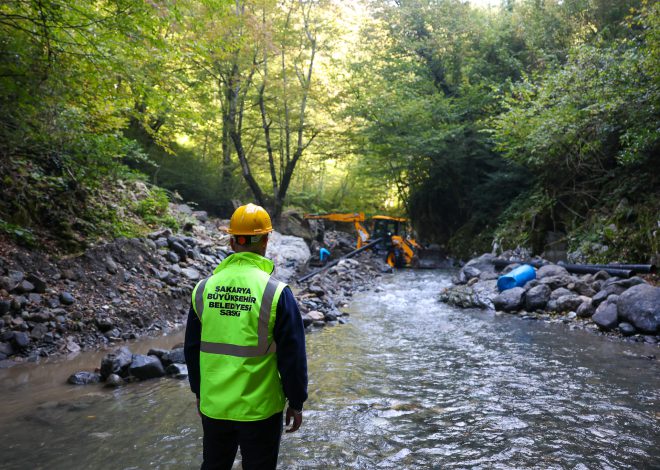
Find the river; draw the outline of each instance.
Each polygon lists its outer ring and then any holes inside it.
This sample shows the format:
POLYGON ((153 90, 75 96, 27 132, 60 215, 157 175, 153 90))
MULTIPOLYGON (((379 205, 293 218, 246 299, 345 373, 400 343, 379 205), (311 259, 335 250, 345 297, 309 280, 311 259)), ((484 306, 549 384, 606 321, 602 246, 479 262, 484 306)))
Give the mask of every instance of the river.
MULTIPOLYGON (((350 306, 351 320, 347 325, 325 328, 308 335, 310 394, 301 431, 283 437, 279 468, 396 468, 597 469, 626 468, 660 468, 660 362, 646 357, 658 354, 658 346, 614 342, 583 331, 569 331, 567 326, 478 311, 462 311, 435 301, 439 289, 450 282, 448 272, 408 270, 385 278, 377 290, 357 295, 350 306)), ((74 361, 17 367, 0 371, 0 467, 4 469, 175 469, 198 468, 201 461, 201 428, 186 381, 164 379, 133 384, 110 390, 98 386, 76 387, 61 384, 72 370, 97 367, 101 354, 83 354, 74 361)), ((142 352, 155 345, 170 347, 183 339, 181 333, 131 347, 142 352)))

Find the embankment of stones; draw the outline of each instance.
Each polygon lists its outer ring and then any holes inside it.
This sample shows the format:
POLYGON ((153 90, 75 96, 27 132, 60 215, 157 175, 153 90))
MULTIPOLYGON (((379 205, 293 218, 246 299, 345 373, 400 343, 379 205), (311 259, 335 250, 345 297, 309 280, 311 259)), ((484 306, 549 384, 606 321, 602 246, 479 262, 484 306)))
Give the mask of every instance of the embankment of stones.
POLYGON ((520 265, 514 263, 499 271, 493 263, 496 256, 485 254, 468 262, 453 280, 453 285, 440 292, 441 301, 463 308, 485 308, 553 322, 571 323, 577 327, 627 337, 633 340, 657 344, 660 339, 660 288, 650 284, 640 276, 625 278, 613 277, 603 270, 593 274, 578 275, 570 274, 564 267, 542 260, 534 260, 543 265, 536 271, 536 278, 522 286, 499 292, 497 288, 497 278, 520 265))
MULTIPOLYGON (((181 205, 177 208, 187 214, 186 233, 173 233, 168 228, 156 231, 143 238, 121 239, 95 246, 79 256, 58 259, 46 253, 9 245, 1 247, 0 266, 0 367, 7 367, 23 361, 35 361, 43 357, 66 355, 107 346, 146 335, 154 335, 182 326, 188 313, 191 292, 196 282, 212 273, 215 268, 229 253, 228 236, 221 229, 227 222, 208 217, 206 213, 181 205)), ((310 257, 309 250, 301 238, 273 233, 270 246, 276 267, 276 277, 288 282, 310 257)))

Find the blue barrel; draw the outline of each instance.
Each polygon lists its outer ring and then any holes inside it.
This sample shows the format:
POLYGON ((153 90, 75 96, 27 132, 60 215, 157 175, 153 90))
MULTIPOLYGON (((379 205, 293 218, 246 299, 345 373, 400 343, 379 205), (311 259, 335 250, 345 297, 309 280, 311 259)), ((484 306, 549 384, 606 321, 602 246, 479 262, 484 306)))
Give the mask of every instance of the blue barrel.
POLYGON ((525 264, 514 269, 507 274, 503 275, 498 278, 497 285, 498 289, 502 291, 516 287, 522 287, 529 281, 535 279, 536 275, 536 271, 532 266, 525 264))

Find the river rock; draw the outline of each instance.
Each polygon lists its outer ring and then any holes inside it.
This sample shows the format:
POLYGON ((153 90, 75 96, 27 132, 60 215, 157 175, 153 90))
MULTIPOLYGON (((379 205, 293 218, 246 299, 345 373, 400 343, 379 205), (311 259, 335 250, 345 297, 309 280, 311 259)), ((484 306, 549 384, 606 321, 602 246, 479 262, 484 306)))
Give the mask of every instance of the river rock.
POLYGON ((610 294, 605 290, 600 290, 597 294, 592 297, 592 302, 594 306, 594 307, 598 307, 603 301, 605 301, 610 294))
POLYGON ((200 274, 196 269, 192 268, 183 268, 182 271, 183 275, 188 279, 192 281, 196 281, 200 279, 200 274))
POLYGON ((623 323, 619 323, 618 328, 621 333, 625 336, 630 336, 636 333, 636 331, 635 327, 631 324, 626 322, 621 322, 623 323))
POLYGON ((525 290, 521 287, 516 287, 504 291, 498 295, 493 300, 493 304, 496 310, 507 311, 515 311, 520 309, 523 305, 525 290))
POLYGON ((158 358, 154 356, 142 355, 134 355, 131 363, 128 369, 128 374, 141 380, 161 377, 165 375, 164 367, 158 358))
POLYGON ((306 316, 312 320, 312 322, 317 321, 323 321, 325 317, 324 314, 316 310, 312 310, 312 311, 307 312, 306 316))
POLYGON ((587 318, 592 316, 595 311, 595 308, 592 303, 591 299, 582 302, 578 308, 576 312, 578 317, 583 318, 587 318))
POLYGON ((582 304, 583 300, 580 296, 573 294, 568 295, 564 295, 556 299, 557 301, 557 311, 572 311, 577 310, 580 305, 582 304))
POLYGON ((13 270, 9 270, 7 274, 9 278, 10 279, 16 284, 18 284, 24 280, 25 276, 25 274, 21 271, 13 270))
POLYGON ((603 330, 610 330, 616 327, 618 323, 617 305, 611 302, 607 301, 600 304, 592 317, 592 319, 599 328, 603 330))
POLYGON ((148 351, 147 355, 155 356, 159 358, 162 363, 162 358, 169 353, 169 351, 165 349, 156 348, 152 348, 148 351))
POLYGON ((482 271, 473 265, 465 265, 461 270, 459 274, 459 279, 464 278, 467 282, 474 278, 478 278, 482 271))
POLYGON ((275 231, 270 234, 266 257, 271 258, 276 266, 276 277, 284 282, 288 282, 295 274, 296 270, 310 259, 311 255, 309 248, 303 238, 281 234, 275 231))
POLYGON ((161 238, 166 239, 171 236, 172 236, 172 230, 168 228, 164 228, 157 231, 149 233, 147 237, 153 240, 156 240, 161 238))
POLYGON ((15 289, 17 292, 22 293, 28 293, 32 292, 35 288, 35 286, 30 282, 26 280, 22 280, 15 289))
POLYGON ((552 291, 550 295, 549 299, 553 300, 557 300, 560 297, 568 295, 573 295, 573 292, 568 289, 562 287, 552 291))
POLYGON ((11 302, 8 300, 0 300, 0 316, 4 315, 8 313, 11 307, 11 302))
POLYGON ((12 339, 13 344, 16 349, 20 350, 24 349, 28 347, 30 342, 30 337, 24 332, 14 332, 12 339))
POLYGON ((80 352, 81 348, 79 344, 72 338, 67 339, 66 347, 67 351, 71 353, 76 353, 80 352))
POLYGON ((627 289, 636 285, 645 284, 646 282, 641 278, 635 275, 634 277, 623 279, 612 278, 604 282, 602 288, 605 288, 611 285, 615 285, 627 289))
POLYGON ((301 315, 302 319, 304 328, 306 328, 312 324, 313 322, 313 320, 305 313, 304 313, 301 315))
POLYGON ((113 329, 115 326, 113 321, 110 317, 106 316, 101 316, 96 318, 96 323, 99 330, 104 333, 109 331, 113 329))
POLYGON ((126 347, 122 347, 105 356, 101 363, 100 371, 102 379, 106 379, 110 375, 114 373, 124 377, 127 375, 128 368, 132 361, 133 356, 130 350, 126 347))
POLYGON ((75 385, 84 385, 96 383, 100 382, 100 375, 96 373, 92 372, 85 371, 81 371, 73 374, 67 379, 67 383, 75 385))
POLYGON ((183 348, 175 348, 168 352, 162 356, 162 362, 164 366, 168 366, 171 364, 185 364, 185 357, 183 348))
POLYGON ((72 305, 75 301, 75 299, 71 293, 67 292, 61 292, 59 298, 60 302, 64 305, 72 305))
POLYGON ((13 346, 9 343, 5 342, 0 342, 0 354, 4 354, 6 356, 5 357, 13 355, 15 351, 14 350, 13 346))
POLYGON ((577 281, 574 285, 572 289, 574 291, 581 295, 589 297, 593 297, 596 293, 596 292, 587 282, 581 281, 577 281))
MULTIPOLYGON (((493 262, 497 257, 494 255, 487 253, 471 260, 466 264, 464 268, 471 267, 476 268, 480 272, 495 272, 495 267, 493 262)), ((477 272, 476 276, 480 275, 477 272)))
POLYGON ((49 329, 45 324, 41 323, 37 323, 32 329, 30 333, 30 337, 33 339, 38 340, 42 338, 49 332, 49 329))
POLYGON ((324 315, 324 321, 328 322, 332 322, 337 321, 337 317, 338 318, 336 314, 331 312, 326 312, 324 315))
POLYGON ((111 274, 115 274, 118 272, 118 268, 117 263, 113 260, 111 256, 107 256, 105 260, 105 265, 107 272, 111 274))
POLYGON ((548 285, 552 290, 555 290, 562 287, 565 287, 574 280, 570 275, 557 275, 555 276, 548 276, 540 279, 540 283, 548 285))
POLYGON ((105 386, 108 387, 117 387, 124 384, 124 379, 119 376, 119 375, 115 374, 111 374, 106 378, 105 382, 105 386))
POLYGON ((605 270, 601 270, 594 274, 593 279, 597 281, 604 281, 610 278, 610 275, 605 270))
POLYGON ((173 363, 166 367, 166 374, 178 379, 183 379, 188 377, 188 369, 185 364, 177 363, 173 363))
POLYGON ((12 298, 10 306, 12 310, 18 312, 27 305, 28 301, 26 297, 22 296, 17 296, 13 298, 12 298))
POLYGON ((553 264, 549 264, 540 267, 537 271, 536 276, 537 279, 541 279, 549 277, 564 276, 569 276, 568 271, 564 267, 557 265, 553 264))
POLYGON ((550 297, 551 291, 550 287, 545 284, 540 284, 528 290, 525 296, 525 309, 530 312, 539 309, 543 309, 546 305, 550 297))
POLYGON ((180 262, 180 257, 176 253, 172 251, 168 251, 166 255, 167 260, 171 263, 175 264, 180 262))
MULTIPOLYGON (((485 271, 487 272, 481 272, 479 275, 479 280, 482 281, 496 280, 499 278, 499 274, 495 272, 491 272, 485 271)), ((525 285, 529 284, 529 282, 525 285)))
POLYGON ((0 288, 1 290, 5 290, 6 292, 10 292, 14 290, 18 284, 18 283, 6 276, 1 276, 0 279, 0 288))
POLYGON ((178 241, 174 241, 170 244, 170 248, 180 259, 181 260, 186 260, 187 256, 187 251, 185 247, 180 243, 178 241))
POLYGON ((630 323, 639 330, 646 333, 655 333, 660 331, 660 288, 651 286, 647 284, 638 284, 628 289, 620 295, 617 303, 618 313, 620 318, 630 323))
POLYGON ((317 284, 312 284, 306 289, 310 292, 318 297, 322 297, 325 295, 325 291, 322 287, 317 284))

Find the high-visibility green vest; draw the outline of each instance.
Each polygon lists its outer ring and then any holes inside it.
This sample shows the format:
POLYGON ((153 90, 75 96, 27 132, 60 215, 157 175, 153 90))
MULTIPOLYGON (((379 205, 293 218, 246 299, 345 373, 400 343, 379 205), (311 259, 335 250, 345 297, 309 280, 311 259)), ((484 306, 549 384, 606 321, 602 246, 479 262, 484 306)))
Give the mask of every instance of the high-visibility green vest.
POLYGON ((276 280, 270 275, 274 267, 273 262, 257 254, 245 252, 230 255, 215 270, 212 276, 199 282, 192 293, 193 307, 202 324, 200 355, 200 411, 210 418, 240 421, 253 421, 267 418, 284 409, 285 399, 277 366, 276 347, 273 336, 277 304, 285 284, 276 280))

